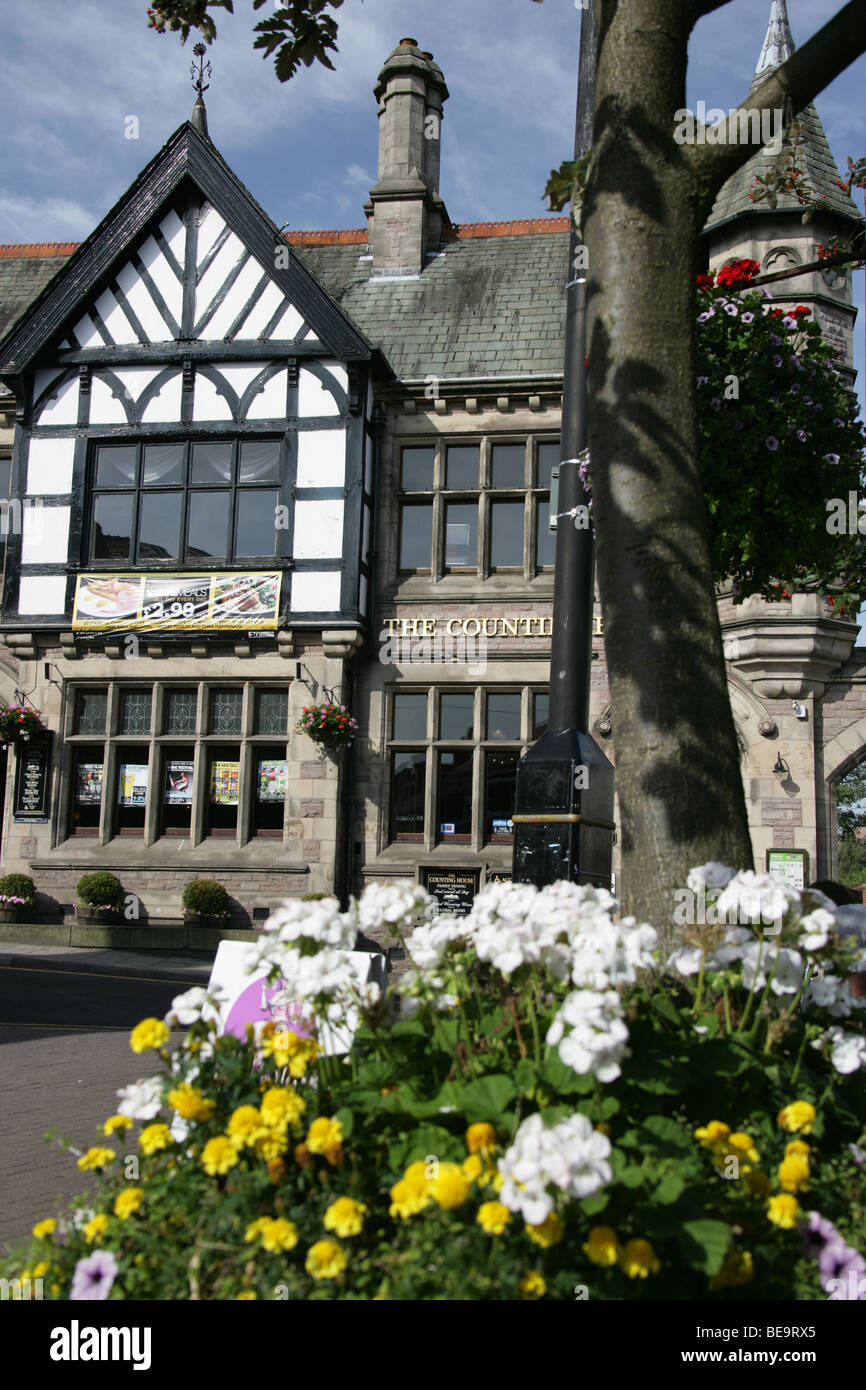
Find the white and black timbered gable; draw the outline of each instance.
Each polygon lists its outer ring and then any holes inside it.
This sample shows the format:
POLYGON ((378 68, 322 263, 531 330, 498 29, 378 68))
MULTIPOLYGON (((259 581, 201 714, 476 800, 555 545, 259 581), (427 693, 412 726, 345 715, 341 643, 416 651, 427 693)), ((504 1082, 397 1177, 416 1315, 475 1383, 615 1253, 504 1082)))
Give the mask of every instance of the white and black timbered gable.
POLYGON ((0 375, 19 401, 11 494, 22 502, 22 532, 9 540, 4 625, 26 628, 69 626, 77 575, 84 569, 168 571, 275 568, 282 572, 280 626, 321 621, 332 627, 365 625, 368 596, 367 558, 372 509, 371 348, 354 324, 304 266, 206 138, 187 123, 175 135, 0 344, 0 375))

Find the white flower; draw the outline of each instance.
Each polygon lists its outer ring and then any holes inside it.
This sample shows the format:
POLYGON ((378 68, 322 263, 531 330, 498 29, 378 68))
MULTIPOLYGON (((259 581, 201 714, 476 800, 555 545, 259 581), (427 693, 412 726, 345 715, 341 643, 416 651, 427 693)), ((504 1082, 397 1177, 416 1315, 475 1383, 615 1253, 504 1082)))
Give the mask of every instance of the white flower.
POLYGON ((430 918, 433 914, 434 902, 421 886, 409 880, 398 880, 387 884, 371 883, 365 889, 360 899, 353 900, 349 915, 363 933, 383 929, 393 934, 408 931, 416 920, 422 917, 430 918))
POLYGON ((801 900, 798 892, 781 884, 769 874, 758 874, 751 870, 738 873, 730 881, 719 896, 716 906, 719 916, 742 923, 780 924, 791 908, 799 908, 801 900))
POLYGON ((621 1074, 620 1061, 629 1054, 627 1048, 628 1030, 621 1017, 622 1007, 619 995, 613 990, 602 993, 584 989, 570 992, 548 1030, 545 1041, 552 1046, 559 1044, 559 1053, 562 1060, 579 1074, 593 1073, 603 1084, 613 1081, 621 1074))
POLYGON ((171 1007, 164 1020, 167 1026, 172 1027, 177 1025, 188 1026, 199 1021, 205 1008, 218 1012, 221 1004, 225 998, 224 992, 218 989, 209 989, 199 986, 195 986, 174 998, 171 1007))
POLYGON ((772 967, 772 962, 775 957, 775 949, 772 945, 754 941, 743 947, 740 954, 742 962, 742 982, 745 988, 753 992, 758 992, 766 986, 766 977, 765 970, 772 967))
POLYGON ((830 1044, 830 1062, 839 1074, 849 1074, 866 1067, 866 1038, 859 1034, 847 1033, 834 1024, 824 1035, 823 1041, 830 1044))
POLYGON ((698 946, 685 946, 672 953, 667 962, 666 968, 676 970, 680 975, 689 976, 699 972, 702 958, 704 953, 698 946))
POLYGON ((723 888, 735 877, 736 871, 730 867, 718 862, 712 861, 692 869, 687 877, 687 886, 694 893, 699 894, 702 887, 712 889, 723 888))
POLYGON ((151 1120, 159 1113, 162 1103, 162 1082, 161 1077, 156 1076, 140 1080, 116 1092, 119 1099, 118 1112, 134 1120, 151 1120))
POLYGON ((378 983, 374 981, 365 981, 358 989, 359 1000, 362 1006, 367 1009, 373 1009, 378 1005, 381 999, 382 993, 381 989, 378 983))
POLYGON ((553 1126, 545 1126, 541 1114, 534 1114, 522 1123, 511 1146, 497 1163, 504 1180, 498 1199, 512 1211, 520 1211, 528 1225, 540 1225, 553 1209, 552 1186, 578 1199, 591 1195, 611 1181, 612 1172, 608 1160, 611 1149, 609 1139, 594 1130, 588 1118, 577 1113, 553 1126))
POLYGON ((795 994, 800 988, 803 982, 804 968, 802 957, 795 951, 787 948, 783 948, 778 951, 778 957, 775 970, 771 982, 771 991, 777 994, 795 994))
POLYGON ((802 934, 799 938, 797 944, 803 949, 809 951, 821 949, 828 944, 829 933, 835 925, 835 919, 832 913, 819 907, 802 918, 800 924, 802 934))
POLYGON ((804 1009, 813 1005, 820 1008, 826 1008, 834 1017, 846 1017, 851 1013, 850 996, 847 987, 847 982, 832 974, 825 974, 823 978, 813 975, 805 989, 803 997, 804 1009))
POLYGON ((725 970, 743 957, 745 949, 749 943, 755 944, 755 936, 748 927, 727 927, 724 934, 723 944, 715 948, 707 957, 707 967, 712 969, 725 970))
POLYGON ((275 936, 282 943, 293 943, 302 939, 345 950, 353 949, 357 932, 355 924, 348 914, 341 913, 337 899, 331 897, 319 900, 306 901, 299 899, 286 899, 270 916, 264 926, 265 932, 275 936))

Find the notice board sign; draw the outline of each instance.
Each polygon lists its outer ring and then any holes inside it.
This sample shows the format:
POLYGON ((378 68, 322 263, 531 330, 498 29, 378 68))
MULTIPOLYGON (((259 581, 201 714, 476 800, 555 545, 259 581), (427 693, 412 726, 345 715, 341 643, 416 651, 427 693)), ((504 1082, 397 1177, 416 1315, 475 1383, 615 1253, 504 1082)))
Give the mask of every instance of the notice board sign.
POLYGON ((766 853, 766 871, 787 887, 798 889, 806 887, 808 880, 808 852, 804 850, 790 849, 786 850, 768 849, 766 853))
POLYGON ((14 822, 45 822, 49 820, 50 802, 50 760, 51 734, 39 741, 21 742, 17 746, 13 815, 14 822))
POLYGON ((444 914, 467 915, 471 909, 474 898, 478 890, 479 878, 479 870, 458 870, 422 869, 422 882, 427 891, 437 904, 439 912, 444 914))
POLYGON ((501 883, 508 883, 512 882, 512 872, 488 871, 486 877, 486 884, 501 883))

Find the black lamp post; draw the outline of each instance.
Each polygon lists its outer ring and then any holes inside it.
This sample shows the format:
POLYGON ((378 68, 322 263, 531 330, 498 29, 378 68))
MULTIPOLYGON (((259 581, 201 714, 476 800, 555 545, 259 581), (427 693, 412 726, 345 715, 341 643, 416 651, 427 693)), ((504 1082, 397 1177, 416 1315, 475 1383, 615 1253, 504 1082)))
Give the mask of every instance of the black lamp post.
MULTIPOLYGON (((572 217, 569 256, 558 500, 548 730, 518 764, 514 821, 513 881, 543 885, 561 879, 610 886, 613 836, 614 769, 588 732, 594 580, 593 534, 588 522, 588 498, 579 475, 579 457, 587 443, 586 344, 586 279, 580 239, 572 217)), ((592 142, 597 40, 595 9, 593 5, 582 10, 578 92, 575 137, 575 160, 586 154, 592 142)))

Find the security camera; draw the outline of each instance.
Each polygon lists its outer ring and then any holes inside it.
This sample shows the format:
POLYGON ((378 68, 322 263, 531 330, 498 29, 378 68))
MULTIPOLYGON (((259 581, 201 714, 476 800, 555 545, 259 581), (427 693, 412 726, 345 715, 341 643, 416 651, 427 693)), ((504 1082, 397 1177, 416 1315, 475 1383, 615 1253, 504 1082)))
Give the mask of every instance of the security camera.
POLYGON ((798 719, 804 720, 808 718, 808 711, 806 706, 796 701, 792 701, 793 712, 798 719))

